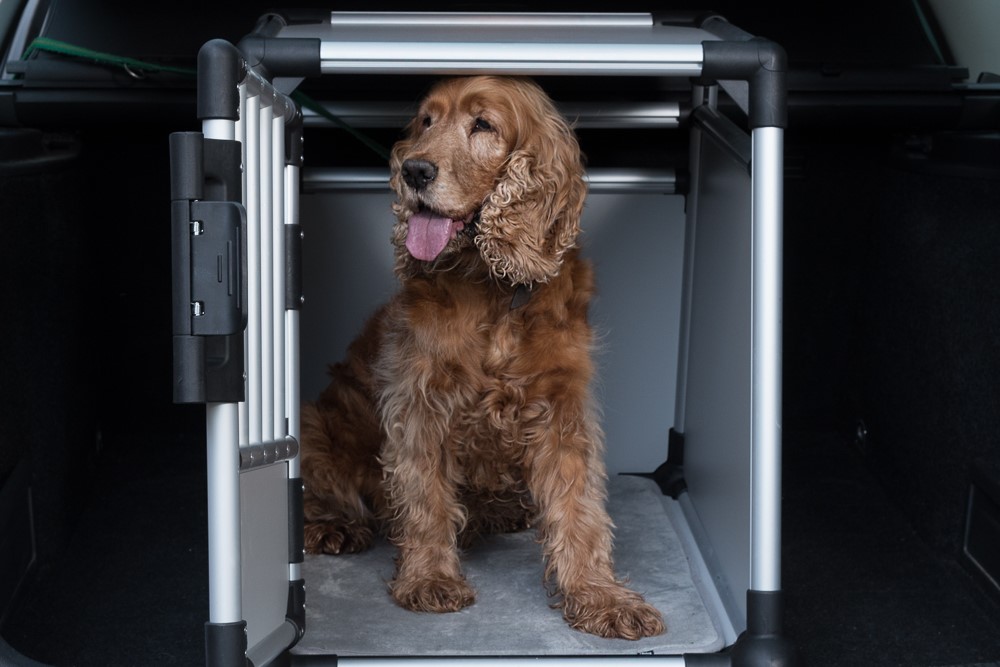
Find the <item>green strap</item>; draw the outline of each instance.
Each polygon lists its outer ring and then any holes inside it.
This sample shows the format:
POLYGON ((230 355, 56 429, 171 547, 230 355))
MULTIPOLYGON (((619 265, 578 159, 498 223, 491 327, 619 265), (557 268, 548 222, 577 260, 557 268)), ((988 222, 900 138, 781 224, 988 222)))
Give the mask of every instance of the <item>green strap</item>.
POLYGON ((45 51, 93 61, 104 64, 110 64, 120 66, 132 71, 165 72, 180 74, 188 76, 196 76, 196 71, 192 69, 156 64, 93 50, 45 37, 38 37, 31 42, 22 56, 21 60, 26 60, 36 51, 45 51))
POLYGON ((384 160, 388 161, 391 153, 383 146, 355 129, 314 100, 300 91, 294 91, 291 96, 301 107, 309 110, 325 118, 348 133, 378 155, 384 160))
MULTIPOLYGON (((20 59, 26 60, 37 51, 44 51, 105 64, 123 67, 130 73, 145 72, 165 72, 194 77, 198 74, 194 69, 162 65, 93 50, 46 37, 38 37, 31 42, 20 59)), ((386 148, 355 129, 314 100, 300 91, 294 91, 291 96, 299 105, 325 118, 348 133, 384 160, 389 160, 390 154, 386 148)))

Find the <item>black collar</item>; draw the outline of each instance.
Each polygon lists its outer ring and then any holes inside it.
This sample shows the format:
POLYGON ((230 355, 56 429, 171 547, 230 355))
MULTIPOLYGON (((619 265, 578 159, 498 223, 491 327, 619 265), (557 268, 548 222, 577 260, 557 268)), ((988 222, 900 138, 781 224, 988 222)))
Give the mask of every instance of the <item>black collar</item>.
POLYGON ((465 226, 463 227, 462 232, 468 236, 469 238, 474 240, 478 229, 478 225, 481 215, 481 210, 476 212, 465 226))
MULTIPOLYGON (((518 309, 526 305, 530 299, 531 293, 531 287, 524 284, 518 284, 515 288, 510 304, 510 311, 518 309)), ((470 239, 474 239, 478 229, 478 225, 481 215, 481 211, 477 211, 463 228, 462 232, 469 236, 470 239)))
POLYGON ((531 295, 531 287, 524 284, 520 284, 516 286, 510 304, 510 310, 516 310, 526 305, 530 299, 531 295))

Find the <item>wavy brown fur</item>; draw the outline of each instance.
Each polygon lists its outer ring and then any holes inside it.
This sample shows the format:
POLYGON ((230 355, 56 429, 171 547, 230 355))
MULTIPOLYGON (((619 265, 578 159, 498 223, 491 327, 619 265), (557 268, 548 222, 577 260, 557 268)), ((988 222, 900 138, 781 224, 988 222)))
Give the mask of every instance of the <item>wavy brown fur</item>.
POLYGON ((400 290, 368 323, 342 363, 331 366, 332 381, 316 402, 302 407, 302 439, 307 551, 334 554, 367 549, 379 529, 386 529, 399 550, 390 594, 405 608, 424 611, 455 611, 473 603, 476 596, 460 568, 460 547, 477 534, 536 527, 542 543, 547 575, 570 626, 600 636, 636 639, 665 631, 659 612, 615 579, 612 566, 612 524, 605 510, 603 439, 590 395, 592 334, 586 314, 594 289, 592 270, 575 247, 586 189, 580 152, 574 133, 538 86, 524 79, 475 77, 446 80, 432 90, 391 155, 392 185, 396 192, 394 239, 400 290), (434 261, 418 261, 405 250, 408 219, 421 207, 463 221, 480 212, 475 234, 458 233, 434 261), (401 175, 402 163, 413 158, 433 162, 438 173, 424 188, 412 189, 401 175), (512 309, 512 300, 518 284, 532 288, 527 304, 512 309))

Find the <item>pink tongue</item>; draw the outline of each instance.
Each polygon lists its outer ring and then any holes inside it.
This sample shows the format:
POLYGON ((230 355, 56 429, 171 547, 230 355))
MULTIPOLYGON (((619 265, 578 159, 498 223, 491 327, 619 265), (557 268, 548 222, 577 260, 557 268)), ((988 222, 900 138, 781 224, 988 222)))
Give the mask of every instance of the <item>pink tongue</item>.
POLYGON ((440 216, 426 210, 422 210, 415 213, 409 218, 407 236, 405 244, 408 250, 414 258, 424 261, 434 260, 446 246, 451 238, 456 223, 452 219, 440 216))

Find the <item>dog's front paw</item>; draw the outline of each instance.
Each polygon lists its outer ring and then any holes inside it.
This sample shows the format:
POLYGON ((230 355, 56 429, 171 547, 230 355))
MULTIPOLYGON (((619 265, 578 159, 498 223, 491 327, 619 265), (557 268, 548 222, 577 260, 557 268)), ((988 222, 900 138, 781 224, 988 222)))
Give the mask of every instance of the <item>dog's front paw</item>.
POLYGON ((606 638, 614 638, 632 640, 663 634, 666 630, 662 615, 656 608, 645 602, 641 596, 626 589, 621 589, 621 593, 616 595, 580 596, 567 596, 562 603, 565 620, 575 629, 606 638))
POLYGON ((441 575, 424 578, 398 578, 390 583, 390 592, 397 603, 404 608, 413 611, 434 612, 438 613, 459 611, 475 602, 475 590, 462 578, 453 578, 441 575))
POLYGON ((304 527, 304 548, 307 553, 337 555, 341 554, 356 553, 368 549, 373 543, 375 532, 372 526, 361 522, 354 522, 347 524, 338 523, 327 521, 306 521, 304 527))

